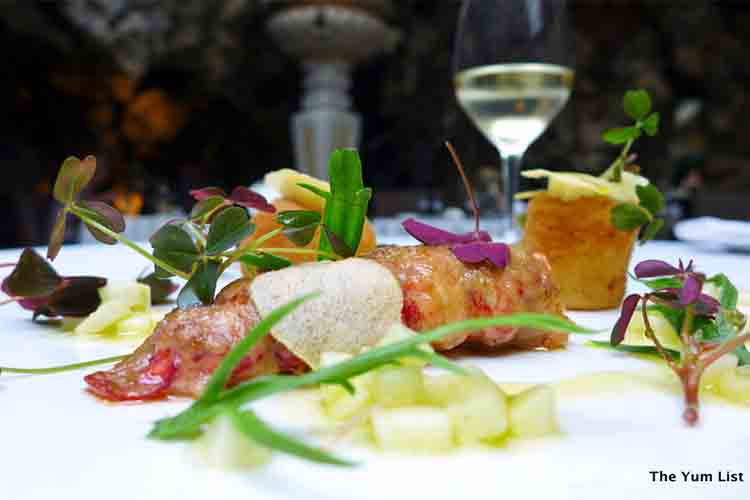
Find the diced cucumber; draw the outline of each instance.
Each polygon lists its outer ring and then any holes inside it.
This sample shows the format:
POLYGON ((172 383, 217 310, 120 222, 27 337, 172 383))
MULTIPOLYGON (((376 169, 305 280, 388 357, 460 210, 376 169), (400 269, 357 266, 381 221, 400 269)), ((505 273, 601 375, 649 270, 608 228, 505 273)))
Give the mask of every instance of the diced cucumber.
POLYGON ((119 321, 116 326, 116 334, 124 334, 135 335, 140 334, 147 335, 153 333, 154 324, 150 313, 133 313, 133 314, 119 321))
POLYGON ((421 404, 425 399, 425 389, 422 368, 414 366, 385 366, 373 373, 372 384, 373 400, 381 407, 394 407, 421 404))
MULTIPOLYGON (((351 418, 369 407, 373 403, 370 387, 371 374, 365 374, 350 380, 355 389, 354 395, 342 387, 335 385, 323 385, 320 389, 321 396, 320 401, 323 412, 329 417, 338 420, 351 418)), ((321 356, 321 367, 330 366, 351 359, 352 355, 345 353, 323 352, 321 356)))
POLYGON ((721 393, 720 382, 725 373, 729 372, 733 373, 737 367, 738 363, 738 359, 735 355, 730 353, 723 356, 708 366, 703 373, 701 380, 701 390, 707 390, 712 392, 721 393))
POLYGON ((557 432, 559 428, 556 409, 556 400, 554 391, 550 386, 540 385, 526 390, 514 396, 510 400, 508 413, 510 432, 514 435, 520 437, 539 437, 557 432))
MULTIPOLYGON (((670 322, 665 319, 659 312, 650 312, 648 316, 650 324, 656 337, 663 346, 668 349, 681 350, 681 342, 679 335, 670 322)), ((640 309, 633 316, 627 329, 623 343, 627 345, 643 346, 654 346, 652 340, 646 336, 646 330, 644 321, 640 309)))
POLYGON ((220 415, 207 426, 204 432, 194 443, 195 448, 198 452, 200 457, 211 466, 230 469, 256 467, 268 461, 271 455, 270 450, 250 440, 235 428, 230 417, 225 415, 220 415))
POLYGON ((130 305, 128 303, 116 301, 104 302, 92 313, 77 325, 73 332, 77 334, 94 334, 99 333, 118 322, 132 313, 130 305))
POLYGON ((446 411, 438 408, 413 406, 394 409, 378 409, 373 412, 371 419, 374 441, 382 450, 394 450, 415 453, 425 453, 445 451, 453 448, 453 424, 451 418, 446 411))
POLYGON ((151 289, 146 285, 134 282, 109 282, 107 285, 99 289, 99 295, 103 303, 114 301, 125 303, 135 311, 144 312, 149 310, 151 306, 151 289))
POLYGON ((721 376, 719 380, 719 393, 730 400, 743 405, 750 406, 750 365, 746 365, 735 369, 725 371, 721 376))
POLYGON ((503 435, 508 427, 508 418, 507 397, 495 383, 489 384, 478 376, 463 377, 468 381, 459 397, 444 406, 453 421, 457 442, 464 444, 473 444, 483 440, 494 439, 503 435))

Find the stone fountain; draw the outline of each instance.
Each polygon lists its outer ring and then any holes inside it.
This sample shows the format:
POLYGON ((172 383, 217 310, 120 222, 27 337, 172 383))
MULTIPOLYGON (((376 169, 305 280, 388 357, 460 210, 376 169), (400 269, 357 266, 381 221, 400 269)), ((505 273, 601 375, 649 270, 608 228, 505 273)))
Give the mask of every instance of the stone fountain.
POLYGON ((272 37, 282 50, 300 61, 304 70, 303 93, 301 109, 291 117, 291 132, 295 155, 296 168, 320 178, 326 178, 328 158, 332 150, 339 147, 358 147, 361 134, 361 116, 351 109, 351 98, 349 94, 352 66, 394 45, 398 35, 386 22, 392 8, 391 0, 266 0, 268 9, 267 28, 272 37))

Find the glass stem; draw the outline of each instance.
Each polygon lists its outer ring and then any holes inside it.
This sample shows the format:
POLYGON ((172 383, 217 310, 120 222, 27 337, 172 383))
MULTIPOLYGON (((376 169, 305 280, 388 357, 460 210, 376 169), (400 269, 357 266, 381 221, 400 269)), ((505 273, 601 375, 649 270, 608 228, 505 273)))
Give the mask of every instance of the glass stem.
POLYGON ((502 163, 501 171, 502 175, 504 198, 504 203, 503 210, 507 214, 508 218, 504 239, 511 243, 518 241, 520 236, 515 209, 514 197, 518 190, 522 154, 504 154, 500 152, 502 163))

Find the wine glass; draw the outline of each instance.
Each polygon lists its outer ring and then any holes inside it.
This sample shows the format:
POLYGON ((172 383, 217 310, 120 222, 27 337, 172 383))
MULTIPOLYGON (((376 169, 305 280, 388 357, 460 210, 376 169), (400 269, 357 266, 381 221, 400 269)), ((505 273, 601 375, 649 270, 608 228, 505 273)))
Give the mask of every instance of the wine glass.
POLYGON ((496 147, 501 157, 504 196, 503 207, 508 218, 504 240, 517 241, 520 237, 513 208, 522 158, 529 145, 541 135, 568 100, 574 79, 573 64, 574 54, 570 44, 565 0, 465 0, 461 9, 454 52, 454 83, 457 99, 463 109, 487 139, 496 147))

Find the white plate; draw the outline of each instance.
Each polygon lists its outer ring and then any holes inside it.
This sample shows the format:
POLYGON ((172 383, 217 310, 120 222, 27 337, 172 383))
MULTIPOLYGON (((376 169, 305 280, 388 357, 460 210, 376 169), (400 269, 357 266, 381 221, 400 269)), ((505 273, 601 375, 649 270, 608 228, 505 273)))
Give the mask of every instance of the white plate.
MULTIPOLYGON (((749 489, 750 410, 719 404, 705 405, 700 429, 687 429, 680 422, 681 402, 678 396, 645 391, 617 391, 597 397, 560 399, 560 417, 565 436, 493 451, 466 451, 439 457, 410 457, 388 456, 340 447, 335 451, 364 461, 354 470, 320 466, 277 455, 267 468, 241 473, 209 469, 195 458, 188 445, 148 441, 145 436, 153 421, 185 408, 187 401, 116 405, 101 403, 84 392, 83 371, 49 376, 0 376, 0 499, 29 500, 235 499, 434 499, 533 498, 558 499, 707 498, 746 498, 749 489), (745 474, 745 483, 683 483, 680 470, 714 474, 726 470, 745 474), (676 483, 653 483, 650 473, 653 469, 679 475, 676 483)), ((31 323, 29 314, 12 305, 0 308, 0 365, 41 366, 67 363, 126 352, 133 346, 116 343, 83 342, 31 323)), ((568 350, 550 353, 536 352, 464 360, 479 365, 499 381, 546 382, 603 370, 638 370, 645 365, 641 360, 580 345, 577 339, 568 350)), ((55 265, 66 274, 95 273, 118 279, 134 278, 142 269, 142 260, 122 247, 65 248, 55 265)), ((750 288, 750 272, 743 257, 697 255, 697 264, 708 273, 723 271, 734 275, 741 286, 750 288)), ((287 401, 269 400, 260 411, 286 430, 304 430, 305 422, 287 401)), ((675 244, 651 244, 637 251, 641 257, 688 258, 692 256, 687 246, 675 244)), ((614 312, 572 314, 575 320, 596 327, 608 327, 614 319, 614 312)), ((19 252, 0 252, 0 263, 16 257, 19 252)))
POLYGON ((750 222, 735 220, 729 220, 712 217, 699 217, 678 222, 674 228, 675 236, 680 240, 700 245, 710 249, 724 249, 736 251, 750 252, 750 222))

